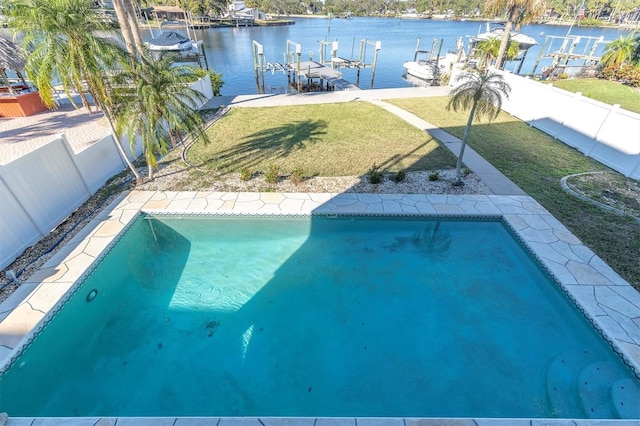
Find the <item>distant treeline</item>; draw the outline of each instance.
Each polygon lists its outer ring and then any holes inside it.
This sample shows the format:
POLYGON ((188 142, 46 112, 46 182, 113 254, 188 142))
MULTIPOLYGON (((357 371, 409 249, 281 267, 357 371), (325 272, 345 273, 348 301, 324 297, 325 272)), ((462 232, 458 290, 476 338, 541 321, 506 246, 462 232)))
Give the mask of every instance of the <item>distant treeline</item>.
MULTIPOLYGON (((287 15, 294 14, 315 14, 326 15, 330 13, 336 16, 395 16, 403 13, 432 14, 443 14, 454 17, 481 17, 492 18, 496 16, 484 16, 484 7, 486 0, 354 0, 314 0, 245 0, 246 7, 254 7, 271 14, 287 15)), ((580 13, 584 19, 613 22, 639 21, 640 17, 640 0, 547 0, 547 12, 542 19, 549 20, 574 20, 580 13)), ((141 0, 142 6, 151 6, 155 4, 174 5, 179 6, 195 15, 204 15, 215 16, 227 11, 227 0, 141 0)))

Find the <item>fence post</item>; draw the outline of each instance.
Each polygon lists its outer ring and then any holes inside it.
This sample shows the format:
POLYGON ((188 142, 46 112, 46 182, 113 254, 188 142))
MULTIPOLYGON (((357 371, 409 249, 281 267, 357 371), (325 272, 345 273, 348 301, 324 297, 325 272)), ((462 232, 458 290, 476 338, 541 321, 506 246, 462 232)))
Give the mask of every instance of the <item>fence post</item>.
MULTIPOLYGON (((633 178, 634 175, 636 175, 636 172, 640 172, 640 152, 637 158, 638 160, 636 166, 625 176, 633 178)), ((635 178, 636 179, 640 179, 640 174, 635 178)))
POLYGON ((81 172, 81 171, 76 161, 76 157, 65 135, 61 133, 58 137, 62 139, 63 145, 65 148, 66 152, 74 166, 74 168, 79 177, 89 198, 92 194, 91 190, 90 188, 81 172))
MULTIPOLYGON (((23 212, 28 219, 33 225, 35 229, 39 232, 41 237, 48 235, 49 231, 42 229, 22 203, 20 198, 16 195, 12 189, 4 180, 0 172, 0 180, 12 197, 20 207, 23 212)), ((0 171, 1 173, 1 166, 0 171)))
MULTIPOLYGON (((565 128, 566 128, 565 123, 565 117, 567 117, 567 113, 563 114, 563 117, 559 131, 554 135, 552 136, 556 139, 561 141, 560 136, 565 128)), ((572 98, 574 104, 578 102, 579 102, 582 97, 582 92, 576 92, 572 98)))
POLYGON ((598 143, 600 143, 599 136, 602 129, 609 119, 612 114, 617 114, 620 108, 620 104, 614 104, 609 110, 606 115, 604 119, 598 128, 593 138, 594 139, 594 143, 589 150, 584 154, 590 157, 593 150, 598 143))

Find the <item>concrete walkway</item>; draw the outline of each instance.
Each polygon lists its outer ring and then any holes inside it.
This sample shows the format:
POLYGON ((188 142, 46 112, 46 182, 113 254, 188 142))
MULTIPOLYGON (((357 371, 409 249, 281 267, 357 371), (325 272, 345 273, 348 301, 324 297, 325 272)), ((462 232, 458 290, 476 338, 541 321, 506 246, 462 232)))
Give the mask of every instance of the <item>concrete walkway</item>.
POLYGON ((102 112, 93 110, 91 114, 84 108, 76 109, 68 104, 63 104, 56 110, 42 112, 28 117, 0 118, 0 164, 6 164, 31 152, 52 141, 60 134, 64 133, 74 152, 79 152, 95 142, 110 134, 111 130, 102 112))
MULTIPOLYGON (((491 164, 470 147, 466 145, 463 160, 464 164, 478 176, 487 187, 496 195, 527 195, 526 193, 491 164)), ((446 147, 458 158, 462 144, 460 139, 450 134, 414 115, 400 108, 383 101, 370 101, 403 119, 418 128, 425 131, 438 140, 446 147)))
MULTIPOLYGON (((251 95, 214 97, 206 107, 215 108, 222 106, 243 107, 262 107, 296 105, 364 101, 370 102, 396 115, 412 125, 428 133, 440 141, 457 157, 460 151, 461 140, 418 117, 400 108, 385 102, 385 99, 434 97, 439 96, 448 96, 451 87, 417 87, 413 88, 386 89, 307 93, 303 94, 251 95)), ((470 147, 466 146, 463 160, 464 164, 478 176, 495 195, 526 195, 526 193, 470 147)))
MULTIPOLYGON (((64 105, 55 111, 50 111, 29 117, 0 120, 0 164, 6 164, 52 140, 60 133, 64 133, 71 144, 74 152, 78 152, 111 132, 100 111, 90 115, 83 109, 77 110, 68 105, 64 105)), ((436 97, 449 95, 450 87, 433 87, 413 87, 389 89, 355 90, 293 94, 265 94, 213 97, 204 108, 217 108, 221 106, 247 107, 291 106, 296 105, 364 101, 370 102, 383 108, 441 141, 456 157, 460 151, 461 141, 452 135, 408 112, 385 102, 386 99, 436 97)), ((464 156, 464 164, 478 176, 495 195, 526 195, 523 191, 467 145, 464 156)))

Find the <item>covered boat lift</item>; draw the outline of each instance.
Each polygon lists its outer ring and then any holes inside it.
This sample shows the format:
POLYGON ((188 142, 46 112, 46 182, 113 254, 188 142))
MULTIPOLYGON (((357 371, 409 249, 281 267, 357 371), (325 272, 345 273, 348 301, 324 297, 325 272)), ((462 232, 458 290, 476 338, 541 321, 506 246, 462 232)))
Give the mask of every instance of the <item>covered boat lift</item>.
POLYGON ((309 61, 302 61, 302 45, 288 39, 284 56, 284 62, 265 62, 263 45, 253 40, 253 55, 255 79, 258 93, 265 93, 264 74, 265 69, 272 72, 279 71, 286 73, 289 87, 293 88, 298 92, 311 92, 341 90, 359 90, 360 68, 372 68, 371 88, 373 85, 378 52, 381 46, 380 42, 361 41, 360 56, 358 60, 351 60, 337 57, 337 42, 330 43, 334 49, 328 59, 325 53, 328 43, 320 41, 320 60, 314 62, 311 51, 309 61), (343 78, 339 68, 354 68, 358 69, 356 85, 352 84, 343 78), (375 49, 373 62, 367 64, 364 60, 367 45, 373 45, 375 49))

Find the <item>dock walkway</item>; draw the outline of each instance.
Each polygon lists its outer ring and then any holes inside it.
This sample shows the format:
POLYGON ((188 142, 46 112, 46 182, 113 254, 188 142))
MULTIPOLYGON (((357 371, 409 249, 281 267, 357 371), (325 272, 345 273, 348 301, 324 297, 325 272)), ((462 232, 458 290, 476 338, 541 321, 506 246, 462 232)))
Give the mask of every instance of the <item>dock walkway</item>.
MULTIPOLYGON (((342 78, 342 74, 335 70, 316 61, 306 61, 300 63, 300 68, 299 75, 310 82, 315 79, 320 81, 321 86, 324 82, 328 83, 335 91, 359 91, 360 89, 355 85, 342 78)), ((293 63, 289 66, 297 72, 297 64, 293 63)))

